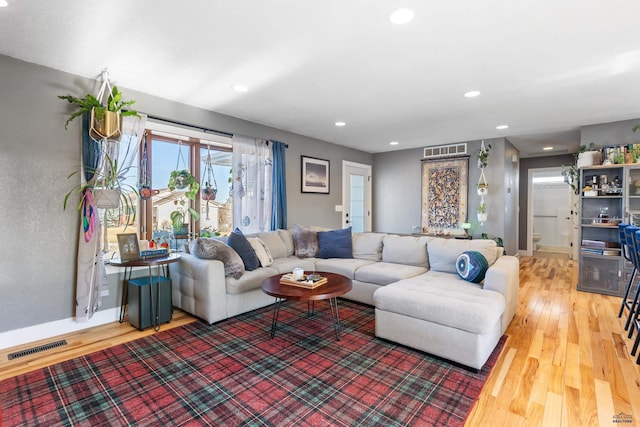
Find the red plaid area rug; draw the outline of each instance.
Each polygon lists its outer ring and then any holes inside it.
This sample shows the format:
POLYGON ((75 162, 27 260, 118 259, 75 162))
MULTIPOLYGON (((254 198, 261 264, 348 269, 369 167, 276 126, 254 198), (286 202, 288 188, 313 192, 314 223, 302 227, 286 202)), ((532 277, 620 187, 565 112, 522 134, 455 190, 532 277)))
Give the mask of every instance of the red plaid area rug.
POLYGON ((343 327, 341 341, 336 340, 328 303, 316 302, 316 313, 307 318, 306 304, 287 302, 281 310, 276 338, 270 339, 272 307, 250 312, 210 326, 199 322, 172 329, 0 382, 2 426, 32 425, 55 426, 160 426, 209 426, 450 426, 463 425, 485 382, 504 343, 504 337, 480 373, 474 373, 418 351, 374 338, 374 308, 340 299, 340 315, 343 327))

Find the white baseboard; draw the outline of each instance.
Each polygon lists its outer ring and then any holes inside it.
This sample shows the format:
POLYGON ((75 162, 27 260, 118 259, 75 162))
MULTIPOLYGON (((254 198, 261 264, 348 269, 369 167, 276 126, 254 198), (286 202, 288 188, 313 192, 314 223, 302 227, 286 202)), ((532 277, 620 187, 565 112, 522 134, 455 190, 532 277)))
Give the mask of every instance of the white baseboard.
POLYGON ((64 319, 4 332, 0 333, 0 349, 4 349, 57 336, 113 322, 119 320, 120 307, 110 309, 96 312, 89 320, 78 322, 73 318, 64 319))

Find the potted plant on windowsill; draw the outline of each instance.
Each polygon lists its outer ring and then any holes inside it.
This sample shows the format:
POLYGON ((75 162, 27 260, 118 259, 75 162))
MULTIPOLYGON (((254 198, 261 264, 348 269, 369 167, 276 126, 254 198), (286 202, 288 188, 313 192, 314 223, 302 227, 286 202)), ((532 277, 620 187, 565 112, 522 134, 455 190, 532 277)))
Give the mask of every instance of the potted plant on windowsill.
POLYGON ((102 95, 94 96, 88 93, 83 99, 69 95, 57 97, 77 106, 77 109, 70 115, 65 124, 65 129, 67 129, 70 122, 84 113, 90 113, 91 119, 90 135, 95 139, 114 138, 119 138, 121 134, 121 122, 120 118, 126 116, 139 116, 136 110, 128 110, 126 109, 136 102, 134 100, 126 101, 122 100, 122 94, 116 86, 113 86, 105 104, 103 105, 100 99, 102 95))

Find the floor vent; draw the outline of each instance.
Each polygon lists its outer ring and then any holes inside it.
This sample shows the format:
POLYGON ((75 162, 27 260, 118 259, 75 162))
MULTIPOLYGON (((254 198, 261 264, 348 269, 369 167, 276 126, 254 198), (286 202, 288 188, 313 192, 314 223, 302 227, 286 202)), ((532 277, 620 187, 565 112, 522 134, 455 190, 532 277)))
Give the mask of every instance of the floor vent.
POLYGON ((17 358, 22 357, 43 351, 62 346, 67 345, 66 340, 62 340, 53 342, 17 352, 9 354, 7 359, 11 360, 17 358))

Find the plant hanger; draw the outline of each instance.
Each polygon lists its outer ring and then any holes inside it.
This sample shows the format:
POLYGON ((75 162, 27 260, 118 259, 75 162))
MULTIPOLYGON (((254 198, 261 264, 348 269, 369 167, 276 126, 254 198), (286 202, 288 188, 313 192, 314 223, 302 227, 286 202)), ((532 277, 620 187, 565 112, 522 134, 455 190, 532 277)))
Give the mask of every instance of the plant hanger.
MULTIPOLYGON (((207 159, 205 163, 205 169, 204 174, 206 179, 206 183, 202 195, 202 199, 207 201, 211 201, 215 200, 217 193, 218 189, 213 168, 212 157, 211 158, 210 146, 207 146, 207 159)), ((207 206, 208 209, 208 203, 207 206)))
POLYGON ((91 126, 89 132, 91 137, 95 139, 118 139, 121 135, 121 118, 119 113, 113 111, 114 105, 120 101, 120 96, 114 94, 110 81, 108 72, 105 68, 101 73, 102 83, 96 98, 100 104, 107 106, 106 110, 96 110, 96 108, 91 108, 91 126), (118 99, 114 98, 116 95, 118 99))

